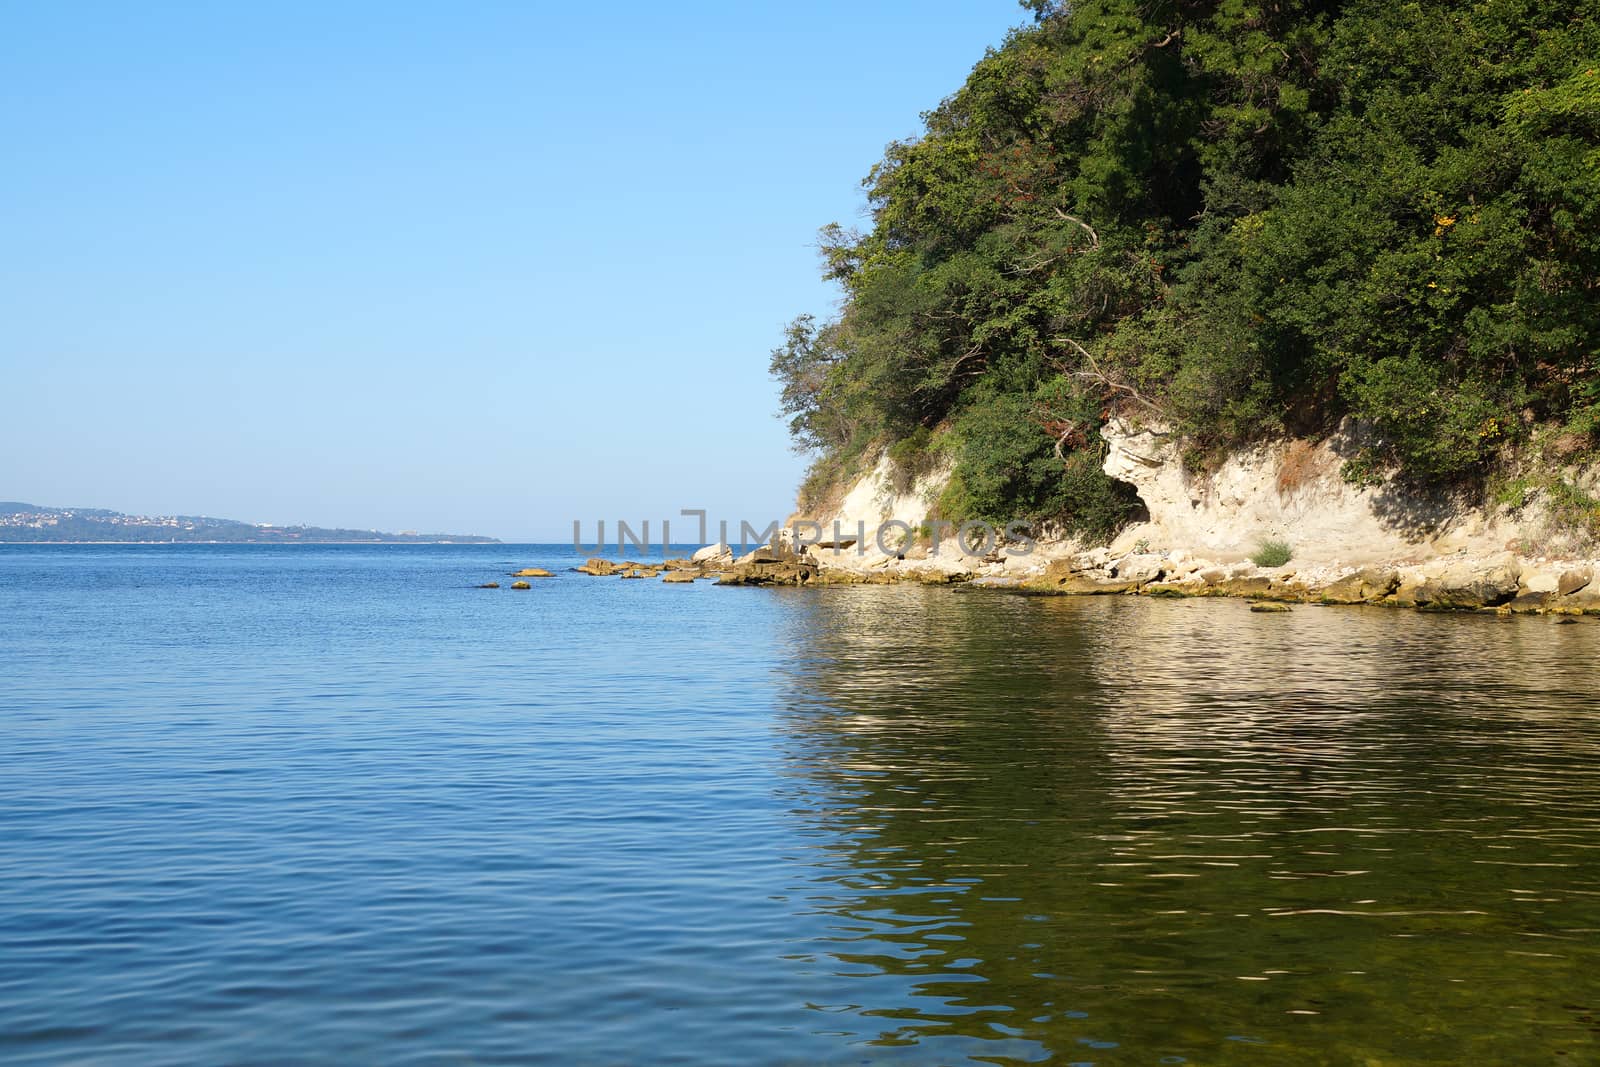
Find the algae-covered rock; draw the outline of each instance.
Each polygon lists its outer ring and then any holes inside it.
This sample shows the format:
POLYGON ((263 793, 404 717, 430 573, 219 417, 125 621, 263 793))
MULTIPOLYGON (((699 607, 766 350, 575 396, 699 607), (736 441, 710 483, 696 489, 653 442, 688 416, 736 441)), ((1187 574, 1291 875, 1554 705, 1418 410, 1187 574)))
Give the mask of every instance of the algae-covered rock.
POLYGON ((1526 591, 1518 594, 1509 604, 1510 612, 1517 614, 1539 614, 1545 612, 1556 595, 1553 591, 1526 591))
POLYGON ((1463 563, 1449 568, 1435 580, 1428 582, 1418 602, 1435 608, 1456 610, 1494 607, 1507 603, 1516 596, 1519 588, 1519 570, 1514 563, 1504 562, 1492 564, 1463 563))
POLYGON ((1263 601, 1252 603, 1249 610, 1255 613, 1279 613, 1290 612, 1292 609, 1289 604, 1277 601, 1263 601))
POLYGON ((1110 578, 1100 571, 1084 571, 1071 560, 1058 560, 1050 563, 1041 574, 1027 578, 1022 587, 1031 592, 1075 596, 1124 594, 1137 591, 1144 582, 1135 578, 1110 578))
POLYGON ((1265 597, 1272 593, 1272 584, 1269 578, 1262 576, 1253 577, 1236 577, 1224 579, 1212 586, 1213 595, 1248 598, 1265 597))
POLYGON ((1181 598, 1211 595, 1211 587, 1197 575, 1191 575, 1180 580, 1156 582, 1145 585, 1140 592, 1153 597, 1181 598))
POLYGON ((793 562, 769 559, 753 560, 736 564, 721 571, 717 580, 716 585, 774 585, 795 586, 811 584, 818 577, 818 567, 814 561, 795 558, 793 562))
POLYGON ((1429 580, 1415 572, 1409 572, 1402 575, 1395 589, 1383 602, 1394 606, 1405 607, 1416 607, 1427 602, 1424 598, 1430 595, 1427 591, 1429 580))
POLYGON ((1320 598, 1326 604, 1352 604, 1375 603, 1392 594, 1400 586, 1400 576, 1396 571, 1367 568, 1333 582, 1321 591, 1320 598))
POLYGON ((1600 590, 1591 586, 1559 598, 1552 608, 1566 614, 1600 614, 1600 590))

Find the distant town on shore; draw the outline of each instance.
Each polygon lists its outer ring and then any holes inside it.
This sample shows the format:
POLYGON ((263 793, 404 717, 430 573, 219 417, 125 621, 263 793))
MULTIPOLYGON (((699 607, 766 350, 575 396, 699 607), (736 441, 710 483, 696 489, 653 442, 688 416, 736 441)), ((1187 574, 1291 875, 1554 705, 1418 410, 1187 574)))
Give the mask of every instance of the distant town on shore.
POLYGON ((496 538, 458 534, 378 531, 252 523, 201 516, 154 516, 132 515, 104 509, 44 507, 20 502, 0 502, 0 543, 95 542, 338 543, 454 543, 487 544, 498 543, 496 538))

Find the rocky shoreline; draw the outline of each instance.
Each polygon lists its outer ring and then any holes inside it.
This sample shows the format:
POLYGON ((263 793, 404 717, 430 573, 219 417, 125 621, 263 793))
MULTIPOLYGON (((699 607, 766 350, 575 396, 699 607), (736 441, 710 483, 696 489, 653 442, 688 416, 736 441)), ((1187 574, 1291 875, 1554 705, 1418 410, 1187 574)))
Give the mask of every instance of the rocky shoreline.
POLYGON ((1097 595, 1114 594, 1177 597, 1234 597, 1269 602, 1335 605, 1371 605, 1432 611, 1487 611, 1505 614, 1600 615, 1600 590, 1593 584, 1595 566, 1520 559, 1510 554, 1488 559, 1442 558, 1415 565, 1298 570, 1292 567, 1262 568, 1250 563, 1222 564, 1177 552, 1168 556, 1132 555, 1113 560, 1091 553, 1049 564, 1039 573, 1010 582, 979 579, 976 584, 1014 588, 1022 591, 1058 595, 1097 595))
MULTIPOLYGON (((687 559, 644 562, 591 559, 574 570, 590 575, 689 583, 703 578, 727 586, 799 586, 916 583, 1049 596, 1235 597, 1265 605, 1372 605, 1420 610, 1600 616, 1600 562, 1593 525, 1575 524, 1535 493, 1512 506, 1414 494, 1398 482, 1355 483, 1342 476, 1342 458, 1357 452, 1362 430, 1353 426, 1321 441, 1284 439, 1236 452, 1205 472, 1190 469, 1177 438, 1158 426, 1112 417, 1104 427, 1106 474, 1133 486, 1147 513, 1106 546, 1090 547, 1060 534, 1008 541, 989 526, 984 544, 963 543, 959 531, 934 521, 950 471, 935 469, 907 482, 885 452, 872 468, 839 487, 829 505, 793 516, 772 543, 737 556, 729 545, 708 545, 687 559)), ((1600 469, 1560 471, 1572 485, 1600 501, 1600 469)))
POLYGON ((1594 564, 1520 558, 1508 552, 1496 558, 1440 558, 1417 564, 1350 567, 1261 567, 1249 562, 1227 563, 1195 557, 1187 552, 1115 554, 1104 548, 1048 559, 1001 553, 985 557, 852 556, 848 550, 806 545, 797 549, 786 539, 736 557, 727 545, 706 546, 691 558, 648 562, 590 559, 574 571, 588 575, 687 583, 705 578, 723 586, 822 586, 911 583, 1049 596, 1230 597, 1275 604, 1371 605, 1432 611, 1484 611, 1505 614, 1600 615, 1600 591, 1594 564))

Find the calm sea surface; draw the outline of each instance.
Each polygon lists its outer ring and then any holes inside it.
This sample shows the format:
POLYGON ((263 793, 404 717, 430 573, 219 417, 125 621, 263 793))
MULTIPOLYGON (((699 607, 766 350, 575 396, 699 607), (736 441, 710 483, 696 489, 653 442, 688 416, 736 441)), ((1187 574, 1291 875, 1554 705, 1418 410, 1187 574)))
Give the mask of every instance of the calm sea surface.
POLYGON ((1600 624, 1301 607, 1288 615, 1251 615, 1242 603, 1028 598, 924 588, 757 590, 582 577, 564 547, 0 547, 0 1062, 11 1064, 960 1064, 1544 1064, 1600 1061, 1600 624), (562 571, 525 592, 471 588, 528 564, 562 571))

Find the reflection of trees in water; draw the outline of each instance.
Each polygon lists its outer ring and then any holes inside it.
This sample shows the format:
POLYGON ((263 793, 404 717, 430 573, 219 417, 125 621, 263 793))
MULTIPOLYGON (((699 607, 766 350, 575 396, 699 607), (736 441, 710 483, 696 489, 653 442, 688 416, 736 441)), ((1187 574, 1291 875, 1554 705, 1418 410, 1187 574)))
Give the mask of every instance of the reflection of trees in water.
POLYGON ((1593 935, 1583 934, 1566 960, 1508 954, 1600 919, 1594 860, 1597 732, 1586 717, 1598 629, 1544 627, 1545 620, 1441 619, 1391 613, 1301 609, 1289 616, 1252 616, 1239 604, 1023 599, 910 588, 826 590, 796 611, 782 729, 794 813, 815 845, 797 894, 822 925, 806 952, 842 1031, 941 1055, 1028 1058, 1048 1051, 1103 1063, 1173 1054, 1215 1062, 1251 1058, 1250 1040, 1320 1048, 1330 1064, 1361 1050, 1403 1061, 1501 1055, 1507 1042, 1587 1040, 1584 1026, 1545 1017, 1557 980, 1580 1002, 1592 991, 1593 935), (1527 989, 1526 1002, 1473 1029, 1460 1024, 1485 1007, 1488 976, 1527 989), (1533 894, 1550 898, 1539 908, 1512 906, 1533 894), (1528 894, 1507 894, 1508 869, 1528 894))

